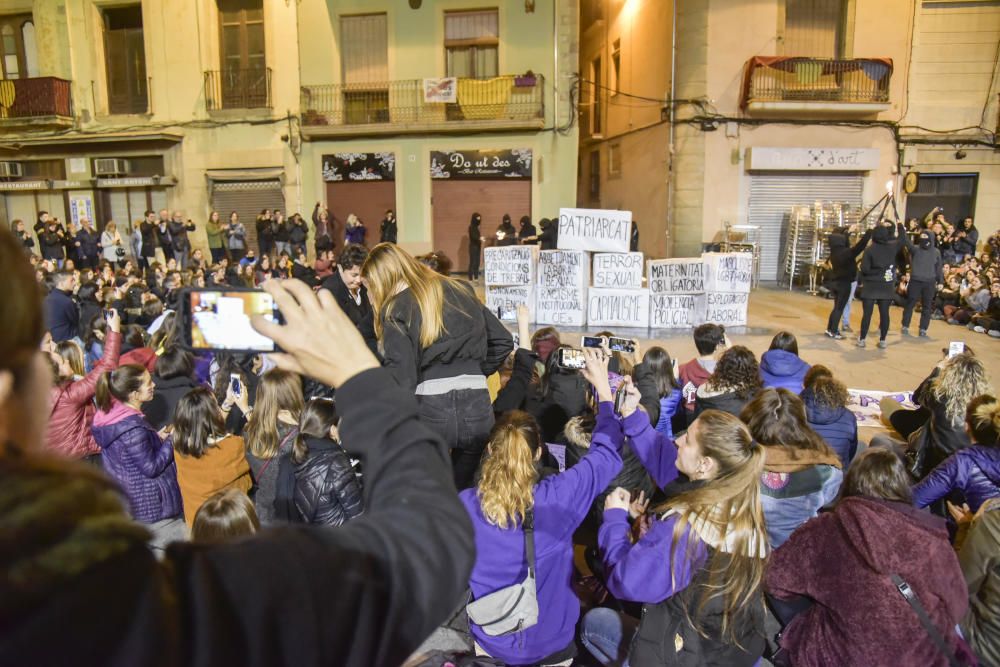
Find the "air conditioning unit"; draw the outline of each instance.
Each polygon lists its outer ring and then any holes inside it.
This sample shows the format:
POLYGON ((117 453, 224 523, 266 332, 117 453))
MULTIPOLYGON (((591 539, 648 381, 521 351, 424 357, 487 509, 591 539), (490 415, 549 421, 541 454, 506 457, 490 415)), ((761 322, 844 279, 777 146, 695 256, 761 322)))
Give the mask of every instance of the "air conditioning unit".
POLYGON ((0 161, 0 178, 18 178, 23 176, 23 168, 21 163, 10 161, 0 161))
POLYGON ((94 167, 95 175, 99 177, 104 176, 120 176, 130 174, 130 165, 128 160, 113 158, 94 159, 94 167))

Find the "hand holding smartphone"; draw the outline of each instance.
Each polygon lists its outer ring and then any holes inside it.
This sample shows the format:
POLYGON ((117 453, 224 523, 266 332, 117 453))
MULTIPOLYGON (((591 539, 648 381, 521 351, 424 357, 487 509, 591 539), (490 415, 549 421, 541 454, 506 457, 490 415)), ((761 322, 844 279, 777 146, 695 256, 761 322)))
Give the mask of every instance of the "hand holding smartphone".
POLYGON ((237 288, 227 287, 223 289, 213 288, 189 289, 183 292, 181 298, 181 315, 184 344, 191 349, 245 353, 274 352, 277 348, 272 340, 258 333, 251 325, 251 318, 256 315, 262 316, 269 321, 281 323, 282 319, 271 294, 259 289, 237 288))

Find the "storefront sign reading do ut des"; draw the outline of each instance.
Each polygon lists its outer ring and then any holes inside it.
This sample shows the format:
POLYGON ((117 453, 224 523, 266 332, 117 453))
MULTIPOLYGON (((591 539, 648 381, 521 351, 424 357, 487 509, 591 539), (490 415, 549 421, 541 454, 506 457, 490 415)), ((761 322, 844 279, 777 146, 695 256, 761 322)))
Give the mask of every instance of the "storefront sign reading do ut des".
POLYGON ((395 154, 391 152, 382 152, 378 153, 338 153, 323 155, 322 162, 322 170, 323 180, 327 182, 366 181, 393 181, 395 177, 395 154))
POLYGON ((880 150, 873 148, 791 148, 753 147, 748 149, 749 155, 747 163, 750 170, 768 170, 823 171, 869 171, 879 168, 880 150))
POLYGON ((431 179, 469 180, 484 179, 530 179, 532 174, 532 151, 528 149, 506 149, 502 150, 431 151, 431 179))

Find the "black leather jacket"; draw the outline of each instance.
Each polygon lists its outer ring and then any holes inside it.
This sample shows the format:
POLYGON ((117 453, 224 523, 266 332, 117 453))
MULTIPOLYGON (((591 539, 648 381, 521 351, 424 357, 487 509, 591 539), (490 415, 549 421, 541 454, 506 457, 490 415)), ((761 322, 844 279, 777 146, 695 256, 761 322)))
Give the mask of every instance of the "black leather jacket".
POLYGON ((339 444, 329 439, 306 438, 309 454, 305 462, 294 467, 295 483, 294 504, 306 523, 339 526, 363 513, 362 490, 347 453, 339 444))

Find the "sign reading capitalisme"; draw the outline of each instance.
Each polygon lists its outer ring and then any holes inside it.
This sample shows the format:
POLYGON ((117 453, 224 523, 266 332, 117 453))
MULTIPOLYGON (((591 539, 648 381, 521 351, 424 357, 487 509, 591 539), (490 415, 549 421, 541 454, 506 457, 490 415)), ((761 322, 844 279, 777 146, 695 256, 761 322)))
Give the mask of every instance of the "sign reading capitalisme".
POLYGON ((324 181, 331 182, 356 181, 393 181, 395 174, 395 154, 391 152, 382 152, 378 153, 337 153, 324 155, 322 159, 322 173, 324 181))
POLYGON ((528 149, 502 149, 498 150, 431 151, 431 178, 437 180, 520 179, 530 179, 532 175, 532 151, 528 149))

